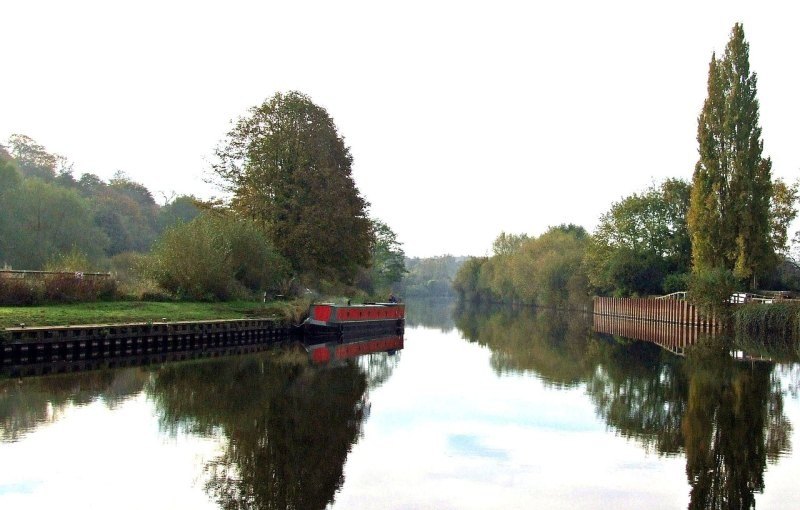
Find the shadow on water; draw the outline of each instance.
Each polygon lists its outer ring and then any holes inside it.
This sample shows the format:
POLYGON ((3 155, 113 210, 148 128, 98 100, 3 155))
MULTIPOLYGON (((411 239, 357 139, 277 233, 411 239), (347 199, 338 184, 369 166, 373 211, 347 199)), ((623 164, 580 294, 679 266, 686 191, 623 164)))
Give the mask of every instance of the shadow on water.
POLYGON ((591 316, 527 309, 459 308, 455 314, 456 324, 467 340, 491 349, 491 365, 497 373, 531 373, 554 387, 573 387, 583 385, 594 404, 597 415, 617 434, 635 441, 647 450, 666 456, 684 455, 686 462, 686 475, 691 488, 689 509, 755 508, 755 494, 764 491, 764 473, 768 462, 774 463, 791 451, 790 439, 792 427, 784 411, 784 395, 797 389, 784 388, 780 371, 772 362, 741 362, 731 357, 725 344, 717 339, 700 339, 699 347, 688 349, 686 357, 677 356, 652 343, 628 340, 591 331, 591 316))

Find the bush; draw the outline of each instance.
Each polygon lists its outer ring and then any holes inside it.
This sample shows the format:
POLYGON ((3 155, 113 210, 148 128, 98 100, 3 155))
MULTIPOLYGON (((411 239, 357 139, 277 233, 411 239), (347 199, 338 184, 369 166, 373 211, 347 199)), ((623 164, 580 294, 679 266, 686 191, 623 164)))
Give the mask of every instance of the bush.
POLYGON ((734 322, 734 330, 737 335, 745 335, 765 340, 790 339, 800 337, 800 304, 795 302, 778 302, 773 304, 751 303, 736 306, 733 314, 734 322))
POLYGON ((691 273, 682 273, 674 274, 674 273, 666 276, 663 281, 662 285, 664 294, 668 294, 685 291, 689 288, 689 282, 691 277, 691 273))
POLYGON ((70 274, 62 274, 45 277, 43 284, 44 290, 43 295, 46 302, 64 303, 71 302, 85 302, 101 300, 114 300, 117 296, 116 281, 110 278, 101 279, 85 278, 80 278, 70 274))
POLYGON ((33 285, 31 281, 25 279, 15 278, 0 278, 0 305, 9 306, 24 306, 37 304, 43 302, 43 294, 41 286, 33 285))
MULTIPOLYGON (((146 254, 135 252, 124 252, 113 256, 109 260, 109 268, 118 286, 118 293, 125 299, 134 299, 151 300, 144 297, 148 294, 164 294, 164 290, 160 288, 155 281, 148 277, 148 266, 149 258, 146 254)), ((169 295, 167 299, 173 299, 169 295)))
POLYGON ((42 279, 24 278, 0 278, 0 305, 11 306, 23 306, 53 303, 88 302, 102 300, 112 300, 118 298, 116 281, 112 279, 79 278, 72 274, 61 274, 57 275, 49 275, 42 279))
POLYGON ((705 315, 720 314, 726 310, 728 301, 738 286, 738 282, 731 271, 723 268, 714 268, 710 269, 702 269, 694 272, 689 279, 689 300, 697 306, 705 315))
POLYGON ((62 272, 73 272, 85 271, 92 266, 87 256, 81 251, 74 246, 70 251, 55 255, 48 260, 44 267, 45 271, 62 272))
POLYGON ((279 287, 288 274, 288 264, 277 254, 264 235, 252 221, 238 219, 230 215, 207 214, 187 223, 177 225, 166 230, 154 246, 149 264, 149 274, 161 287, 179 298, 199 300, 222 300, 257 292, 270 291, 279 287))

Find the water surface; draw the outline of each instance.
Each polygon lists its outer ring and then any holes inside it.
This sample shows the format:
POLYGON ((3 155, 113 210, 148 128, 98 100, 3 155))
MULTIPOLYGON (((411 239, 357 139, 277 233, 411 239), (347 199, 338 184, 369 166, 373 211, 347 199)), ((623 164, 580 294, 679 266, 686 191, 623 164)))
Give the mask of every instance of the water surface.
POLYGON ((382 353, 326 367, 304 366, 270 353, 125 369, 0 381, 0 507, 5 508, 480 508, 796 508, 800 457, 794 451, 800 414, 800 364, 782 357, 783 362, 740 362, 711 349, 701 356, 681 357, 653 344, 593 333, 591 317, 520 310, 464 310, 447 303, 409 303, 405 349, 393 355, 382 353))

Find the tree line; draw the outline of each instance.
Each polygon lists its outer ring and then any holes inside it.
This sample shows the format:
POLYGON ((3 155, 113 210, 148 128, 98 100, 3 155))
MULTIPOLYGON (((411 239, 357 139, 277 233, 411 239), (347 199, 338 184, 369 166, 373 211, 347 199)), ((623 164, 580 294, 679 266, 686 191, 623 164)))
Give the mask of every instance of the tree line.
POLYGON ((691 182, 670 178, 612 204, 590 236, 582 227, 567 225, 552 228, 538 237, 501 233, 493 245, 493 256, 467 260, 455 278, 454 287, 462 298, 475 301, 516 302, 549 306, 574 306, 591 295, 642 296, 689 290, 698 303, 713 306, 726 300, 736 288, 754 290, 766 288, 800 289, 800 269, 788 253, 789 225, 797 216, 798 182, 789 184, 771 176, 771 159, 764 157, 756 89, 757 77, 749 68, 749 47, 741 24, 735 24, 723 56, 712 55, 708 77, 708 94, 698 118, 698 159, 691 182))
POLYGON ((164 231, 174 224, 191 220, 202 212, 193 196, 177 196, 163 205, 158 204, 150 191, 120 171, 107 181, 90 172, 75 178, 73 167, 65 157, 51 153, 30 137, 17 134, 9 138, 7 147, 0 146, 0 264, 13 268, 38 270, 59 264, 59 259, 72 252, 79 252, 89 265, 81 270, 110 268, 114 257, 127 252, 146 252, 164 231))
POLYGON ((147 188, 119 172, 107 182, 88 172, 76 178, 68 159, 50 152, 26 135, 11 135, 7 147, 0 145, 0 264, 19 269, 46 269, 75 271, 112 270, 128 285, 127 293, 140 297, 157 296, 196 299, 223 299, 304 292, 308 287, 326 293, 386 295, 405 273, 405 255, 391 227, 367 214, 368 203, 357 189, 351 175, 352 157, 329 114, 300 92, 278 93, 238 120, 218 149, 213 171, 221 188, 229 194, 226 200, 201 201, 192 196, 180 195, 160 206, 147 188))
POLYGON ((398 282, 397 289, 402 295, 411 298, 452 298, 456 296, 453 286, 453 281, 459 269, 468 257, 447 255, 423 258, 418 257, 406 258, 405 265, 407 271, 402 280, 398 282))

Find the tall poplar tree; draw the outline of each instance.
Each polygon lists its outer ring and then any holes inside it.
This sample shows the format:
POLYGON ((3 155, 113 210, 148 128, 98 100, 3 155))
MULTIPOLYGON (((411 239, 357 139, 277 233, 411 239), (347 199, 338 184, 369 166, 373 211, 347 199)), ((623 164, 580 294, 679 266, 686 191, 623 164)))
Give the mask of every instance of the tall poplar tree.
POLYGON ((758 275, 764 273, 774 261, 771 245, 770 218, 770 202, 772 191, 770 159, 762 157, 763 144, 759 122, 759 108, 756 96, 756 75, 749 70, 749 45, 746 41, 742 25, 737 23, 733 28, 723 56, 719 59, 712 55, 708 77, 708 94, 698 120, 699 159, 694 171, 688 223, 692 244, 694 271, 715 268, 730 269, 738 279, 752 278, 752 285, 756 285, 758 275))

